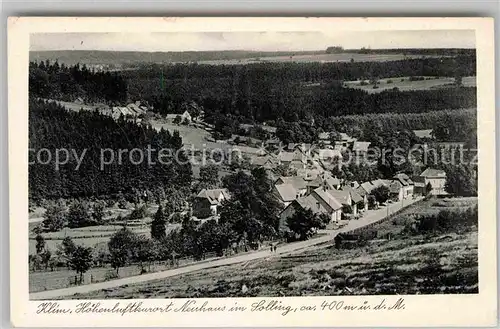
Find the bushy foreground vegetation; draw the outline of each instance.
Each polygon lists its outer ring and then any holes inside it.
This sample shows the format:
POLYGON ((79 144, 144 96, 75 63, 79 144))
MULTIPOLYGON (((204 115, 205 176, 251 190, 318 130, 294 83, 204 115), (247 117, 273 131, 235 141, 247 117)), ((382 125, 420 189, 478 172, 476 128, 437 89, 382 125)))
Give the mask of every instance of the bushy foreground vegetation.
POLYGON ((73 298, 187 298, 273 296, 343 295, 404 294, 439 294, 478 293, 477 218, 476 199, 451 199, 439 200, 431 199, 407 208, 397 216, 370 228, 378 232, 374 235, 366 230, 366 235, 371 235, 365 244, 350 248, 337 248, 331 243, 296 254, 273 257, 269 259, 204 270, 171 278, 99 291, 83 295, 74 295, 73 298), (434 217, 439 224, 429 226, 423 223, 434 222, 434 217))

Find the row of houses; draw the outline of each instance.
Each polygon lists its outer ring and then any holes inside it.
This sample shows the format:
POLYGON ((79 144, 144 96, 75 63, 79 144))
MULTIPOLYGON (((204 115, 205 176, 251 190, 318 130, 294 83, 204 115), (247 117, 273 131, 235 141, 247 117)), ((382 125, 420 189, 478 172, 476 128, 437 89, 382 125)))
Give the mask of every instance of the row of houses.
MULTIPOLYGON (((345 182, 327 172, 322 173, 311 179, 302 176, 280 177, 275 180, 272 193, 281 204, 283 209, 280 214, 280 230, 286 230, 287 221, 299 208, 312 210, 316 214, 324 214, 328 215, 332 223, 337 223, 341 220, 357 218, 368 209, 368 197, 373 190, 381 186, 388 187, 390 200, 399 201, 411 198, 415 195, 425 195, 429 193, 437 195, 445 194, 444 188, 446 180, 446 173, 441 170, 428 168, 414 179, 403 173, 397 174, 391 179, 379 179, 361 183, 355 182, 345 182), (430 192, 428 186, 432 187, 430 192)), ((231 199, 231 195, 227 189, 202 189, 195 198, 192 205, 192 212, 195 221, 202 222, 209 220, 217 219, 222 203, 231 199)))
POLYGON ((316 214, 327 214, 333 224, 343 219, 350 219, 355 218, 368 209, 368 197, 377 187, 386 186, 389 191, 389 198, 393 201, 400 201, 411 198, 415 195, 425 195, 429 193, 437 195, 445 194, 444 188, 446 180, 446 173, 441 170, 428 168, 413 179, 403 173, 397 174, 391 179, 379 179, 362 183, 354 182, 343 182, 339 179, 325 172, 314 179, 309 181, 300 176, 288 177, 280 177, 275 183, 273 192, 277 199, 283 204, 284 208, 280 215, 280 230, 286 230, 287 221, 299 208, 312 210, 316 214))
POLYGON ((125 106, 117 106, 109 108, 103 110, 103 114, 109 115, 115 119, 119 118, 121 116, 137 117, 146 113, 150 108, 145 104, 141 104, 140 100, 135 102, 136 103, 131 103, 125 106))

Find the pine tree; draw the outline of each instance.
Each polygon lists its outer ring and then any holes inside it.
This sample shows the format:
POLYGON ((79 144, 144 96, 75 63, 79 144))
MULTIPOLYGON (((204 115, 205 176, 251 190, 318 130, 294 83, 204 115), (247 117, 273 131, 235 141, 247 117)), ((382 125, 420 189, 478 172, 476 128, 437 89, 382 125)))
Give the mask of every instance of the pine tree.
POLYGON ((165 214, 161 205, 160 205, 154 217, 154 219, 151 224, 151 236, 153 239, 160 240, 166 237, 166 223, 165 214))

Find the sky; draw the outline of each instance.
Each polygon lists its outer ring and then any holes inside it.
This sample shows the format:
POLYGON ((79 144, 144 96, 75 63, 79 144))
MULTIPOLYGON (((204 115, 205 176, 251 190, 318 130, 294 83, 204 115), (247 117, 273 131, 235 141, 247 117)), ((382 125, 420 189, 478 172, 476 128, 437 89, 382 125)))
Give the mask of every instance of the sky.
POLYGON ((393 48, 475 48, 475 34, 473 30, 424 30, 420 31, 367 31, 360 32, 350 31, 326 32, 212 32, 160 33, 49 33, 31 34, 30 39, 30 51, 57 50, 100 50, 123 51, 191 51, 228 50, 277 51, 296 51, 323 50, 330 46, 341 46, 347 49, 364 47, 388 49, 393 48))

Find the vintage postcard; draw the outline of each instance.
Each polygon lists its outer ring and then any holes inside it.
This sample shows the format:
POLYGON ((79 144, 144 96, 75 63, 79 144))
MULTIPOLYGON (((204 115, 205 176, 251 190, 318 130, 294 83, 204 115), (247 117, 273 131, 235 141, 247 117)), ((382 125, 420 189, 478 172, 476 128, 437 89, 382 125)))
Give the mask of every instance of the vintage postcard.
POLYGON ((214 327, 231 326, 273 327, 426 326, 485 326, 497 324, 497 306, 494 43, 492 18, 258 18, 224 17, 172 18, 10 17, 8 27, 11 315, 14 326, 214 327))

